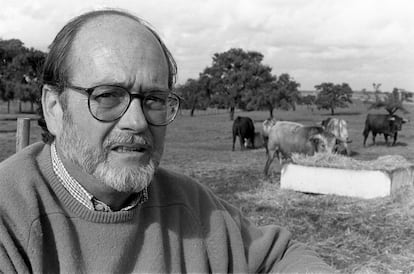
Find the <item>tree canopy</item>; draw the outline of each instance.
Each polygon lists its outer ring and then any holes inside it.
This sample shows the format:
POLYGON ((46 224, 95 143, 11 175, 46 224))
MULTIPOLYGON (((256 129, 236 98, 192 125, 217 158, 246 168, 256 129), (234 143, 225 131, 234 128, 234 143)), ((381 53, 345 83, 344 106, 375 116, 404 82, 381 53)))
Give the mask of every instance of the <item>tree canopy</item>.
POLYGON ((209 96, 216 99, 220 98, 221 103, 226 104, 230 109, 230 119, 234 119, 234 111, 236 107, 246 109, 246 100, 244 100, 245 95, 250 91, 255 90, 272 81, 273 79, 270 73, 271 68, 262 64, 263 56, 261 53, 254 51, 245 51, 239 48, 233 48, 225 52, 219 53, 215 53, 213 57, 212 65, 204 69, 200 76, 201 79, 209 79, 205 82, 208 86, 209 96))
POLYGON ((318 109, 326 109, 331 111, 331 115, 335 115, 335 108, 348 108, 350 104, 354 103, 351 100, 353 92, 350 86, 346 83, 339 84, 327 83, 321 83, 320 85, 316 85, 315 87, 318 93, 316 99, 315 103, 318 109))
POLYGON ((208 98, 207 91, 202 88, 201 82, 194 79, 188 79, 185 84, 179 85, 175 88, 175 92, 183 99, 182 106, 183 109, 191 109, 190 115, 193 116, 196 109, 206 109, 208 105, 208 98))
POLYGON ((199 78, 200 88, 205 91, 210 101, 210 105, 220 108, 230 108, 230 119, 234 119, 234 114, 235 108, 243 109, 248 111, 262 109, 267 109, 273 118, 273 108, 291 109, 295 109, 295 105, 300 96, 298 89, 300 84, 296 82, 287 74, 282 74, 278 77, 272 74, 272 68, 262 63, 264 57, 261 53, 254 51, 245 51, 239 48, 233 48, 225 52, 214 54, 211 66, 204 69, 199 78))
POLYGON ((10 112, 10 100, 18 99, 23 102, 28 101, 32 103, 32 107, 31 111, 33 111, 33 105, 34 103, 40 95, 40 85, 39 81, 42 70, 43 64, 47 55, 39 50, 25 48, 23 42, 17 39, 3 40, 0 39, 0 98, 3 100, 8 102, 8 112, 10 112))
POLYGON ((279 77, 270 75, 270 70, 269 73, 269 77, 266 82, 263 83, 255 89, 249 90, 246 94, 244 98, 245 101, 248 102, 247 106, 247 110, 265 109, 269 111, 269 116, 273 118, 273 110, 277 108, 285 110, 296 110, 296 105, 300 98, 300 93, 298 87, 301 85, 295 81, 291 78, 289 74, 285 73, 281 74, 279 77))
POLYGON ((302 96, 300 97, 299 104, 304 105, 308 108, 306 109, 313 111, 313 107, 315 104, 316 100, 316 96, 312 94, 308 94, 304 96, 302 96))

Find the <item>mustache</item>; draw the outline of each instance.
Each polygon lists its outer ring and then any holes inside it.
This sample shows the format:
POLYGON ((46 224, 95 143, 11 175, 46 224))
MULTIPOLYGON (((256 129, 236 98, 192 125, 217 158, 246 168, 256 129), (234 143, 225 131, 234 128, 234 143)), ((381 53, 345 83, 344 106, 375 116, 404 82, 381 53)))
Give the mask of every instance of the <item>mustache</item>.
POLYGON ((137 145, 146 145, 151 147, 152 149, 153 145, 152 138, 146 135, 127 134, 123 133, 114 133, 110 135, 104 140, 103 147, 108 150, 111 146, 118 144, 137 145))

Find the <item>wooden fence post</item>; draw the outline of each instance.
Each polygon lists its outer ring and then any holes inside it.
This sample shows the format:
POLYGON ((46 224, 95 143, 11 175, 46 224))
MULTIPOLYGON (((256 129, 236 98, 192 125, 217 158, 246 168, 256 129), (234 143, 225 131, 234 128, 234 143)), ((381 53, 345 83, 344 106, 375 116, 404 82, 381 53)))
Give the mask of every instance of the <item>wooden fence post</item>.
POLYGON ((30 133, 30 118, 18 118, 17 121, 16 140, 16 152, 20 151, 20 150, 29 145, 30 133))

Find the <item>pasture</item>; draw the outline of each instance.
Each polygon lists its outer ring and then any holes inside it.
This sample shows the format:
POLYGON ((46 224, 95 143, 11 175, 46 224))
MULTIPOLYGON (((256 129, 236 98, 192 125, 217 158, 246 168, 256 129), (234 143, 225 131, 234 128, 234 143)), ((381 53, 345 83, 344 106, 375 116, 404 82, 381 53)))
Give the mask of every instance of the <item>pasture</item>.
MULTIPOLYGON (((312 195, 280 189, 279 184, 280 175, 277 161, 273 162, 270 168, 270 176, 267 180, 263 175, 263 169, 266 159, 264 148, 244 151, 240 151, 239 141, 236 145, 236 151, 231 151, 232 143, 232 124, 226 111, 204 111, 196 112, 194 117, 190 117, 185 109, 168 128, 165 152, 161 165, 168 168, 190 175, 209 187, 218 195, 242 210, 257 225, 275 224, 287 227, 293 234, 295 239, 305 243, 314 248, 325 261, 344 273, 414 273, 414 186, 406 189, 394 197, 379 198, 366 200, 332 195, 312 195)), ((357 102, 348 109, 337 109, 336 117, 347 119, 353 158, 364 160, 374 159, 381 155, 401 155, 414 163, 414 105, 408 106, 410 113, 403 116, 411 121, 404 125, 395 147, 385 147, 383 136, 377 136, 377 146, 372 146, 371 134, 364 149, 362 145, 363 138, 362 134, 367 108, 362 104, 357 102)), ((288 120, 310 125, 317 123, 330 116, 328 111, 312 111, 300 106, 296 111, 283 111, 275 110, 275 119, 288 120)), ((1 161, 14 152, 16 121, 12 118, 0 120, 1 161)), ((262 121, 268 117, 268 112, 236 112, 235 116, 249 116, 254 120, 256 131, 260 130, 262 121)), ((40 131, 35 122, 32 122, 31 143, 40 139, 40 131)), ((371 113, 384 113, 377 109, 371 113)))

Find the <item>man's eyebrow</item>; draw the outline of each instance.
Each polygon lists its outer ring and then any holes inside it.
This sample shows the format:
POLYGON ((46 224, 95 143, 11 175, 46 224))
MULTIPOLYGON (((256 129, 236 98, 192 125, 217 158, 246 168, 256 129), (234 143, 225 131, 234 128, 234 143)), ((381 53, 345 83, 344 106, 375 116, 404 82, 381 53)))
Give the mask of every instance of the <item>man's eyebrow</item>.
MULTIPOLYGON (((149 87, 143 87, 141 84, 137 90, 137 92, 142 93, 147 93, 153 91, 172 92, 171 91, 169 88, 161 87, 155 87, 157 86, 149 87)), ((131 92, 132 91, 132 87, 129 89, 127 89, 131 92)))
POLYGON ((90 87, 107 86, 116 86, 124 88, 128 90, 130 90, 132 88, 133 84, 127 84, 124 82, 117 82, 105 81, 102 81, 93 83, 92 84, 90 87))
POLYGON ((155 86, 151 87, 144 87, 140 84, 138 88, 133 88, 134 84, 133 83, 117 82, 111 82, 107 81, 109 82, 96 83, 98 84, 93 85, 93 87, 100 86, 116 86, 121 87, 125 89, 130 92, 137 93, 146 93, 154 91, 169 92, 172 90, 167 87, 159 87, 155 86))

